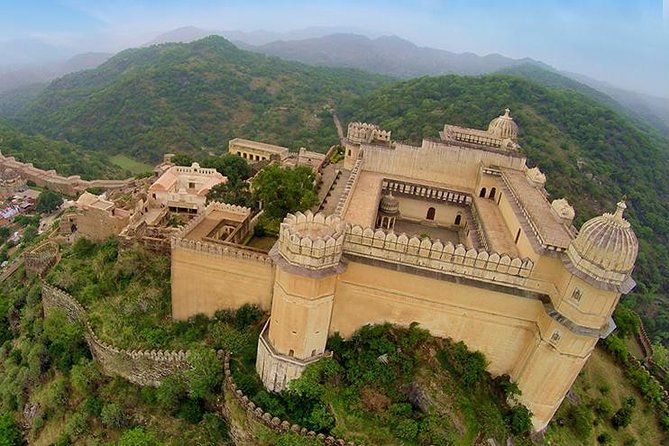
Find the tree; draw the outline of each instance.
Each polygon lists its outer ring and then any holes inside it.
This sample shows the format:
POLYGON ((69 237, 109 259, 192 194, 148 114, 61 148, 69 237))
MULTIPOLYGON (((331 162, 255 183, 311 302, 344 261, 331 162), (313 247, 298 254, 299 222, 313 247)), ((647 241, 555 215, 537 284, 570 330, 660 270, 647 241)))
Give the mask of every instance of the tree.
POLYGON ((238 182, 243 181, 249 178, 251 174, 251 169, 248 163, 242 157, 228 153, 219 157, 207 157, 201 162, 202 167, 215 168, 220 173, 228 178, 228 181, 238 182))
POLYGON ((0 446, 18 446, 23 444, 20 427, 13 417, 7 413, 2 413, 0 416, 0 446))
POLYGON ((191 166, 193 162, 193 157, 187 154, 177 153, 172 157, 171 162, 178 166, 191 166))
POLYGON ((505 419, 506 423, 510 431, 515 435, 520 435, 531 431, 532 427, 532 420, 531 422, 532 413, 524 406, 519 404, 510 409, 510 411, 506 414, 505 419))
POLYGON ((639 316, 632 310, 623 305, 620 305, 615 309, 613 317, 618 328, 619 335, 623 338, 628 338, 638 332, 640 324, 639 316))
POLYGON ((53 191, 47 190, 40 194, 37 200, 36 206, 36 210, 41 213, 51 213, 63 204, 63 199, 61 195, 53 191))
POLYGON ((268 218, 281 220, 289 213, 305 210, 319 203, 314 184, 315 177, 311 169, 304 166, 300 166, 293 168, 286 168, 276 165, 270 165, 261 171, 255 178, 252 185, 253 193, 257 200, 263 203, 265 214, 268 218))
POLYGON ((255 208, 255 202, 251 193, 247 182, 239 180, 235 180, 234 178, 228 178, 228 182, 218 184, 211 188, 207 195, 207 203, 215 201, 252 208, 255 208))
POLYGON ((192 368, 186 372, 186 376, 189 386, 189 393, 192 398, 205 398, 212 395, 221 383, 223 375, 222 363, 212 349, 204 348, 198 348, 189 352, 188 359, 192 366, 192 368))

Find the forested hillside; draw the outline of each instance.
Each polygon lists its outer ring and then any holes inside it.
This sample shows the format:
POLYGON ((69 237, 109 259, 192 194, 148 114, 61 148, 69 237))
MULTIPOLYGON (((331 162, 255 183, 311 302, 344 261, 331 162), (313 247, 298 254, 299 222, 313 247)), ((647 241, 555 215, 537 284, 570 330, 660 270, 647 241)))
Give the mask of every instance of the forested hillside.
POLYGON ((669 219, 669 142, 648 128, 642 128, 617 110, 573 90, 543 87, 519 78, 506 75, 491 75, 482 77, 449 76, 417 79, 385 87, 348 103, 344 113, 345 120, 359 120, 378 123, 382 128, 392 130, 394 139, 418 143, 425 136, 435 136, 445 123, 486 129, 489 121, 508 106, 520 128, 520 143, 531 165, 539 165, 548 176, 547 189, 556 199, 565 195, 577 210, 576 226, 594 215, 613 210, 620 196, 627 195, 629 209, 626 216, 631 221, 640 240, 640 252, 634 276, 638 283, 634 293, 622 300, 641 312, 647 327, 654 337, 669 344, 669 276, 665 273, 669 267, 669 228, 666 223, 669 219))
POLYGON ((37 167, 47 170, 56 169, 63 176, 78 175, 85 179, 102 178, 123 178, 130 176, 123 170, 111 163, 105 154, 84 151, 75 145, 64 141, 55 141, 42 136, 31 136, 19 131, 0 119, 0 152, 6 156, 14 156, 20 161, 33 163, 37 167))
POLYGON ((96 69, 72 74, 56 80, 15 115, 24 129, 76 143, 87 149, 103 150, 107 153, 123 153, 147 161, 157 161, 164 153, 177 150, 183 152, 215 151, 225 148, 229 139, 236 137, 252 138, 280 144, 296 149, 302 146, 320 150, 336 141, 336 133, 328 109, 345 98, 366 92, 386 82, 386 78, 354 70, 317 68, 243 51, 221 37, 212 36, 189 44, 167 44, 123 51, 96 69))

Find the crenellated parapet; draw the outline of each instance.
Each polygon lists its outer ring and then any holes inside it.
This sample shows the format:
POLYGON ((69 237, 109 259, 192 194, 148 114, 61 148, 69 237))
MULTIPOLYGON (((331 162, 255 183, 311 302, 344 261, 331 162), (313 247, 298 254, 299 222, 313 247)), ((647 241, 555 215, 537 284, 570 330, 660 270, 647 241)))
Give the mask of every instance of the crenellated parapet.
POLYGON ((278 246, 280 255, 291 264, 309 269, 322 269, 335 266, 339 263, 343 249, 346 225, 337 215, 325 216, 321 213, 313 214, 310 210, 305 213, 299 212, 287 216, 281 224, 278 246))
POLYGON ((119 375, 132 382, 141 385, 158 386, 164 378, 180 371, 189 369, 191 366, 188 360, 188 352, 182 351, 142 350, 130 350, 120 349, 99 339, 88 320, 87 312, 81 304, 71 295, 44 282, 42 296, 44 310, 46 314, 54 308, 62 309, 71 321, 82 323, 85 328, 85 338, 93 356, 107 375, 119 375))
POLYGON ((368 143, 377 142, 390 143, 391 131, 387 131, 380 129, 377 125, 373 124, 358 122, 352 122, 348 124, 347 135, 347 139, 353 143, 368 143))
POLYGON ((434 241, 427 238, 409 237, 405 234, 386 233, 382 230, 376 230, 355 225, 347 228, 343 254, 351 254, 426 269, 487 281, 502 282, 509 284, 522 285, 530 275, 534 267, 532 260, 520 258, 483 250, 467 249, 463 244, 443 243, 438 240, 434 241))
POLYGON ((175 237, 171 241, 171 249, 182 248, 213 256, 235 257, 241 259, 254 261, 271 264, 271 260, 269 256, 256 250, 245 248, 241 246, 222 242, 214 243, 183 239, 175 237))
POLYGON ((25 253, 24 256, 26 270, 41 276, 52 266, 58 262, 59 258, 59 248, 57 244, 51 241, 47 241, 30 251, 25 253))

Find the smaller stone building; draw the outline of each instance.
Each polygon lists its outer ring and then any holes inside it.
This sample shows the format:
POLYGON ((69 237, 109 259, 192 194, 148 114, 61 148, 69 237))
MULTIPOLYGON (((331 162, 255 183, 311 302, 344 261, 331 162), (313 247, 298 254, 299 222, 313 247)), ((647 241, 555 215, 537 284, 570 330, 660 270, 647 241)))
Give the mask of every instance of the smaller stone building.
POLYGON ((75 203, 75 212, 64 215, 59 226, 62 234, 77 234, 95 241, 101 241, 106 239, 111 236, 116 236, 125 228, 129 221, 131 214, 128 210, 119 208, 116 204, 101 197, 88 192, 84 192, 75 203))
POLYGON ((236 138, 229 141, 229 146, 228 153, 240 156, 251 163, 268 160, 275 161, 284 161, 289 155, 289 149, 285 147, 239 138, 236 138))
POLYGON ((206 196, 210 189, 219 184, 227 182, 227 178, 212 168, 201 168, 198 163, 193 163, 190 167, 180 166, 173 166, 167 169, 149 188, 149 204, 153 207, 167 207, 171 212, 198 213, 205 208, 206 196))

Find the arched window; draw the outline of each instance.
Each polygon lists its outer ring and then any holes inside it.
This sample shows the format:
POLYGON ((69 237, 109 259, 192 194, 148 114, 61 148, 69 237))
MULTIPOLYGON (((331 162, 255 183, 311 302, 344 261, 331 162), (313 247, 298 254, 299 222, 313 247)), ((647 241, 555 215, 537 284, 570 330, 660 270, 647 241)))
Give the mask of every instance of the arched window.
POLYGON ((427 212, 426 219, 429 220, 434 220, 436 212, 436 210, 434 207, 430 207, 427 212))
POLYGON ((481 189, 479 197, 480 196, 481 198, 485 198, 486 194, 486 192, 487 192, 485 187, 481 189))
POLYGON ((292 349, 290 349, 288 355, 288 356, 293 357, 294 357, 294 350, 292 349))
POLYGON ((494 186, 490 191, 489 197, 490 199, 494 199, 495 197, 496 192, 496 188, 494 186))
POLYGON ((459 226, 461 222, 461 215, 459 214, 457 214, 455 218, 454 224, 457 226, 459 226))

